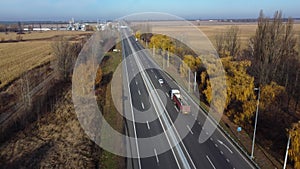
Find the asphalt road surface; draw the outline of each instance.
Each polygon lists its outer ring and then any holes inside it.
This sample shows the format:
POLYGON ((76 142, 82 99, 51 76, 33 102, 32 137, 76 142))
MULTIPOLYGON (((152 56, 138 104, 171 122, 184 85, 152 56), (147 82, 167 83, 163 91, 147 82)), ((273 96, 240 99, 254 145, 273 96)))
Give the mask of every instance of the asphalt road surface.
MULTIPOLYGON (((128 143, 127 149, 128 153, 134 154, 136 158, 128 159, 127 163, 128 168, 148 169, 160 168, 164 169, 189 168, 218 169, 250 169, 255 167, 232 143, 218 128, 214 132, 206 142, 200 144, 199 139, 200 132, 206 129, 202 127, 207 118, 206 114, 198 108, 197 104, 191 99, 187 93, 181 90, 181 94, 186 101, 191 105, 191 112, 186 115, 180 113, 170 98, 169 92, 173 88, 180 88, 169 76, 159 69, 159 68, 146 51, 141 51, 143 48, 130 33, 127 27, 121 30, 123 53, 123 58, 125 61, 123 64, 123 84, 129 84, 124 86, 124 112, 128 118, 127 121, 128 135, 135 138, 135 141, 128 143), (159 83, 157 79, 163 79, 163 84, 159 83)), ((210 134, 208 130, 206 133, 210 134)))

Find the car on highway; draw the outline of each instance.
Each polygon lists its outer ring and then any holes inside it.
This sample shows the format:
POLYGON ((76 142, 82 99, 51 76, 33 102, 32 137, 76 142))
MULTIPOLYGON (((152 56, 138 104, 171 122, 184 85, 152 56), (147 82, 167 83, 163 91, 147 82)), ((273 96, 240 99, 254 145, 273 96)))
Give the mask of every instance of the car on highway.
POLYGON ((158 79, 159 84, 162 85, 164 83, 163 79, 158 79))

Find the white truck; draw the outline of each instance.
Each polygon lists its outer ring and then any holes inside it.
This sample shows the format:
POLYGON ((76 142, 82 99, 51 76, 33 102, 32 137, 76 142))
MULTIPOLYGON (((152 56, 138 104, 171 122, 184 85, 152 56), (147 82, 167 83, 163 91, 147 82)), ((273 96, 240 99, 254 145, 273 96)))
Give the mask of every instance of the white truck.
POLYGON ((190 105, 189 105, 184 101, 182 100, 180 92, 178 89, 171 89, 170 93, 170 97, 173 102, 176 106, 177 108, 180 112, 181 113, 186 114, 190 113, 190 105))

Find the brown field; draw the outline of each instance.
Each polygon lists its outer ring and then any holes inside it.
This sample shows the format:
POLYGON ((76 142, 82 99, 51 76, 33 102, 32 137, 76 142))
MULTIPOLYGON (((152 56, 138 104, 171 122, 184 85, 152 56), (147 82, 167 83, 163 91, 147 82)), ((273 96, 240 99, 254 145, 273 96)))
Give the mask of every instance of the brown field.
MULTIPOLYGON (((239 27, 240 31, 241 47, 243 48, 247 47, 247 45, 251 36, 254 36, 256 31, 257 25, 256 23, 250 23, 252 24, 242 25, 235 25, 239 27)), ((198 28, 209 38, 212 43, 214 43, 215 39, 215 35, 219 33, 225 32, 227 29, 231 27, 231 25, 210 25, 208 26, 199 26, 198 28)), ((294 30, 295 34, 297 37, 300 36, 300 24, 295 24, 294 26, 294 30)))
MULTIPOLYGON (((215 41, 215 36, 220 33, 227 32, 225 31, 231 27, 231 25, 211 25, 209 26, 200 26, 198 27, 210 40, 214 45, 215 41)), ((248 42, 250 37, 255 35, 255 30, 256 32, 257 25, 253 23, 254 24, 242 25, 236 25, 239 27, 240 31, 241 47, 244 48, 245 48, 248 42)))
MULTIPOLYGON (((36 31, 36 32, 21 34, 23 40, 44 40, 55 37, 60 36, 69 36, 80 35, 88 33, 90 33, 90 32, 72 31, 52 31, 40 32, 36 31)), ((5 32, 0 32, 0 42, 3 37, 5 41, 6 40, 16 40, 17 34, 12 32, 7 34, 3 33, 5 32)))
POLYGON ((54 59, 51 50, 51 45, 56 37, 63 36, 71 39, 78 38, 82 35, 90 32, 61 31, 60 31, 51 31, 47 32, 41 32, 43 33, 38 32, 28 33, 20 35, 23 41, 17 42, 6 42, 12 40, 16 40, 17 34, 15 33, 10 33, 6 35, 5 33, 0 33, 0 41, 5 41, 0 44, 0 88, 1 88, 16 78, 17 78, 23 73, 41 64, 54 59))
MULTIPOLYGON (((209 24, 198 26, 197 26, 212 43, 213 45, 215 42, 215 36, 220 33, 224 32, 233 25, 235 25, 239 27, 240 31, 241 47, 242 49, 246 48, 250 37, 255 35, 256 30, 257 26, 257 23, 249 23, 241 24, 233 23, 232 25, 224 24, 209 24)), ((168 22, 164 23, 156 22, 154 23, 149 23, 154 25, 152 29, 154 33, 155 32, 166 32, 171 33, 169 34, 175 33, 176 35, 181 34, 184 36, 188 37, 190 41, 194 41, 197 39, 193 39, 193 36, 194 38, 196 33, 199 37, 199 32, 195 31, 195 29, 188 26, 183 26, 180 22, 176 23, 168 22)), ((299 37, 300 35, 300 24, 295 22, 294 27, 294 31, 296 36, 299 37)))

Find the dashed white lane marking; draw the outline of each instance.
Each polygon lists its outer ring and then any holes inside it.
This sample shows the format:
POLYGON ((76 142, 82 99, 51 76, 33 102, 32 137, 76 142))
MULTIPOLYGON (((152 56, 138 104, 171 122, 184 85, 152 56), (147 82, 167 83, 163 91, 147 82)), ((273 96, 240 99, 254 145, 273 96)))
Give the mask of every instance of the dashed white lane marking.
POLYGON ((157 78, 157 76, 155 75, 156 80, 157 78))
POLYGON ((144 110, 144 105, 142 101, 141 104, 141 105, 144 110))
POLYGON ((189 126, 188 124, 187 127, 191 134, 193 134, 193 133, 190 127, 189 126))
POLYGON ((198 122, 199 125, 202 125, 200 124, 202 123, 198 122))
POLYGON ((216 169, 216 168, 208 156, 206 155, 207 160, 208 160, 214 169, 216 169))
POLYGON ((179 112, 178 108, 175 106, 174 106, 177 112, 179 112))
POLYGON ((152 72, 153 72, 152 68, 151 71, 152 72))
POLYGON ((217 143, 216 145, 215 143, 215 147, 218 147, 217 143))
POLYGON ((169 97, 169 94, 166 92, 165 94, 169 97))
POLYGON ((223 155, 224 154, 223 151, 221 151, 219 152, 223 155))
POLYGON ((213 138, 211 137, 210 136, 210 140, 213 141, 213 138))
POLYGON ((139 89, 138 90, 138 94, 141 95, 141 93, 139 89))
POLYGON ((145 122, 147 122, 147 126, 148 130, 150 130, 150 126, 148 121, 145 122))
POLYGON ((225 160, 229 163, 231 161, 228 159, 225 160))
POLYGON ((138 85, 138 82, 135 80, 136 85, 138 85))
POLYGON ((159 159, 155 148, 154 147, 154 151, 156 158, 157 163, 159 164, 159 159))

